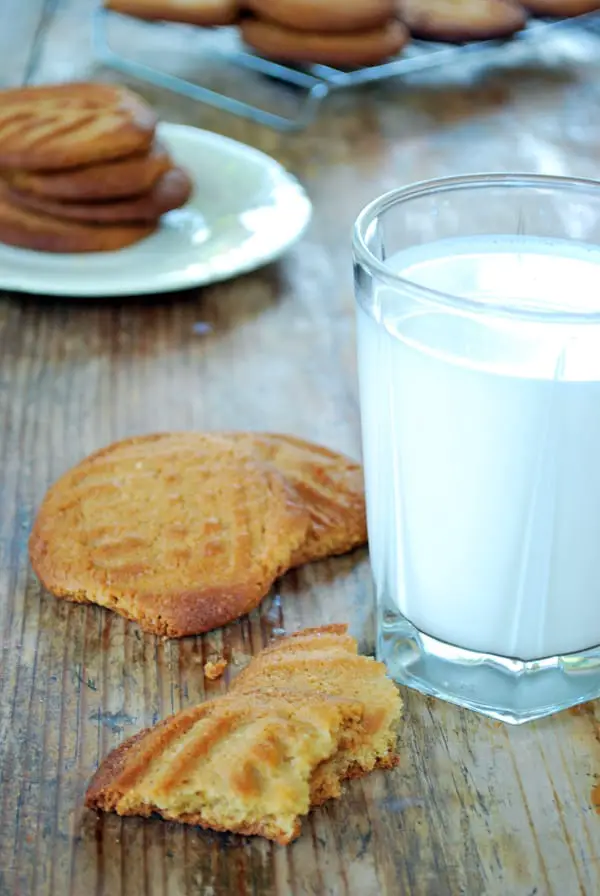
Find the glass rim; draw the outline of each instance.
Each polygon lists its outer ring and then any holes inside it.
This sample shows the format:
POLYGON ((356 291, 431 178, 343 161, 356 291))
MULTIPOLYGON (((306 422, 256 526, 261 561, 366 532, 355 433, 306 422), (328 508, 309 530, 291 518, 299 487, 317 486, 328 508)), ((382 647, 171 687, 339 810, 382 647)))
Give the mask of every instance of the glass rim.
POLYGON ((400 287, 415 298, 435 304, 449 306, 458 311, 481 314, 491 312, 506 316, 548 322, 587 322, 600 323, 600 311, 550 310, 531 309, 514 303, 483 302, 420 285, 392 271, 372 253, 367 244, 366 235, 373 222, 383 213, 407 200, 466 189, 506 188, 543 188, 559 191, 594 193, 600 201, 600 180, 528 173, 497 173, 493 172, 435 178, 416 182, 383 193, 362 208, 354 223, 352 241, 354 263, 358 264, 370 274, 393 287, 400 287))

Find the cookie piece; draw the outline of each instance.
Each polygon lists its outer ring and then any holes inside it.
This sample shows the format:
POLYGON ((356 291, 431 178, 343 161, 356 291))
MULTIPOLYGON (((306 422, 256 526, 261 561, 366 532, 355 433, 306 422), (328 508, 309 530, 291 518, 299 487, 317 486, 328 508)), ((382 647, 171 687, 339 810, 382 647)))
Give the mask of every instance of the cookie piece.
POLYGON ((165 21, 209 27, 214 26, 224 26, 234 24, 238 19, 240 10, 238 0, 104 0, 104 5, 107 9, 137 18, 154 21, 165 21))
POLYGON ((192 181, 183 169, 175 167, 163 174, 147 194, 137 197, 113 201, 84 203, 62 202, 10 189, 10 198, 18 206, 51 215, 57 218, 99 223, 136 222, 155 222, 164 214, 182 206, 188 201, 192 193, 192 181))
POLYGON ((295 491, 275 469, 262 464, 242 447, 216 434, 188 432, 143 436, 116 443, 92 455, 67 473, 50 489, 41 506, 30 537, 30 563, 44 586, 56 596, 76 601, 97 603, 137 622, 146 631, 175 638, 216 628, 251 611, 266 595, 276 577, 289 568, 292 554, 304 542, 310 520, 304 508, 298 505, 295 491))
POLYGON ((157 119, 151 108, 138 96, 125 88, 113 85, 89 83, 74 83, 47 86, 18 88, 0 91, 0 167, 30 170, 60 170, 119 158, 149 149, 153 141, 157 119))
POLYGON ((247 0, 247 7, 259 18, 271 21, 290 29, 312 32, 342 33, 348 31, 361 31, 379 28, 385 25, 395 16, 395 0, 360 0, 360 2, 348 2, 348 0, 247 0))
POLYGON ((215 661, 210 660, 205 663, 203 669, 204 677, 211 681, 217 680, 219 678, 223 675, 227 667, 228 663, 225 658, 219 658, 215 661))
POLYGON ((166 819, 223 831, 262 836, 285 846, 300 833, 300 817, 310 810, 310 778, 320 764, 336 752, 340 740, 359 729, 362 705, 348 700, 306 694, 293 701, 273 696, 266 698, 220 699, 180 713, 126 741, 105 759, 92 781, 86 795, 86 805, 91 808, 127 815, 148 816, 154 812, 166 819))
POLYGON ((318 644, 318 650, 324 650, 330 648, 338 648, 352 654, 358 654, 358 643, 348 632, 348 625, 344 623, 331 623, 323 626, 307 628, 279 637, 261 651, 259 656, 264 657, 275 652, 279 654, 290 651, 295 652, 299 650, 312 649, 318 644))
POLYGON ((58 219, 20 207, 12 199, 7 188, 0 183, 0 242, 17 247, 32 250, 57 253, 84 253, 114 251, 119 250, 138 242, 154 232, 156 225, 140 224, 100 225, 58 219))
POLYGON ((303 32, 273 23, 249 17, 241 22, 241 35, 244 42, 255 51, 268 58, 282 62, 323 64, 334 67, 349 68, 376 64, 396 54, 405 46, 409 39, 408 31, 399 21, 391 20, 381 27, 362 32, 334 33, 303 32))
POLYGON ((299 692, 309 691, 330 696, 340 696, 359 701, 364 707, 361 733, 350 742, 341 745, 336 755, 319 770, 319 776, 313 781, 311 803, 316 806, 330 797, 340 795, 339 782, 345 778, 362 776, 375 768, 390 768, 397 764, 396 745, 397 730, 402 704, 395 684, 387 678, 384 664, 358 654, 355 640, 347 635, 346 626, 326 626, 299 632, 289 638, 284 638, 256 656, 234 681, 230 693, 250 695, 261 689, 292 689, 299 692))
POLYGON ((14 189, 32 195, 65 202, 77 202, 115 200, 141 195, 150 191, 160 177, 173 166, 167 150, 156 140, 149 152, 139 153, 115 161, 55 172, 33 172, 9 169, 0 172, 0 176, 14 189))
POLYGON ((306 509, 311 519, 305 542, 293 553, 291 565, 296 566, 334 555, 342 554, 366 543, 367 539, 366 512, 362 466, 342 454, 292 436, 277 434, 233 434, 232 437, 255 453, 264 461, 272 464, 286 477, 297 493, 299 501, 306 509))
POLYGON ((414 38, 451 43, 457 43, 506 38, 521 30, 526 24, 526 14, 521 6, 511 0, 399 0, 397 9, 401 18, 414 38))
POLYGON ((286 845, 300 833, 300 817, 327 799, 340 796, 342 779, 363 774, 378 766, 389 768, 397 765, 396 734, 402 707, 396 686, 386 678, 384 665, 356 655, 357 643, 347 635, 344 624, 298 632, 259 654, 248 667, 246 681, 223 697, 182 712, 132 737, 107 756, 94 777, 86 793, 86 806, 123 815, 149 815, 154 812, 167 819, 246 834, 258 834, 286 845), (272 686, 275 656, 285 657, 292 676, 281 686, 272 686), (314 655, 319 647, 312 678, 299 672, 292 659, 302 654, 309 664, 314 655), (385 743, 380 733, 385 724, 388 728, 385 743), (251 676, 253 689, 246 686, 251 676), (367 670, 364 678, 354 678, 367 670), (359 689, 362 697, 352 696, 359 689))
POLYGON ((527 11, 536 16, 566 18, 582 15, 600 10, 600 4, 599 0, 522 0, 522 4, 527 11))

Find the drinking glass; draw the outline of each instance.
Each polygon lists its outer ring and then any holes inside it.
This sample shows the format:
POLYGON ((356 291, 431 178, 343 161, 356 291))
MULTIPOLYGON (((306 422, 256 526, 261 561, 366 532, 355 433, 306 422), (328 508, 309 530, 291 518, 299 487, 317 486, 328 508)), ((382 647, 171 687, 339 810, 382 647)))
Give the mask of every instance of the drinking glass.
POLYGON ((360 394, 370 556, 377 601, 377 652, 396 681, 513 724, 535 719, 600 695, 600 182, 529 175, 474 175, 420 183, 392 191, 369 204, 358 217, 353 238, 360 394))

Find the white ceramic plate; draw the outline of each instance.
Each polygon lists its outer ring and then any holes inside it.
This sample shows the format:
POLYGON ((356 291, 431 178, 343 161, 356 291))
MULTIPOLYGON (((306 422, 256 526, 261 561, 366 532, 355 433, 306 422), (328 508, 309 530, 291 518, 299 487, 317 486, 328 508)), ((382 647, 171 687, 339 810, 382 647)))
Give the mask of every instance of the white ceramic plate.
POLYGON ((172 155, 193 177, 196 193, 185 207, 167 214, 156 233, 134 246, 115 252, 58 255, 14 248, 0 244, 0 288, 49 295, 90 297, 138 295, 205 285, 248 272, 274 260, 300 236, 311 218, 311 203, 301 187, 275 160, 253 148, 216 134, 187 126, 162 123, 157 133, 172 155))

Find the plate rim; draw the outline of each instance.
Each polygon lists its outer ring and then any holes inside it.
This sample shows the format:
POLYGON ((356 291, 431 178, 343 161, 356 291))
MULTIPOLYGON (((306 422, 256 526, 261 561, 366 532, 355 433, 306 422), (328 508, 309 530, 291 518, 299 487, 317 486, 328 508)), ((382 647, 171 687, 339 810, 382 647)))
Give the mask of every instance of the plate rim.
MULTIPOLYGON (((169 282, 135 282, 120 289, 117 279, 110 286, 99 283, 88 289, 84 286, 65 283, 58 287, 48 280, 50 271, 33 278, 5 277, 0 256, 0 290, 41 296, 88 299, 130 297, 176 292, 221 283, 250 273, 275 261, 303 236, 311 221, 313 210, 312 202, 300 181, 273 157, 251 145, 216 132, 186 124, 162 120, 157 127, 157 136, 169 140, 169 134, 191 134, 213 144, 227 144, 233 147, 242 147, 245 155, 249 154, 278 175, 279 183, 284 183, 295 190, 304 207, 304 215, 293 235, 268 251, 259 252, 237 264, 229 270, 206 272, 202 275, 190 273, 184 266, 178 266, 168 273, 169 282)), ((22 252, 24 265, 32 255, 39 257, 54 257, 54 254, 8 246, 13 251, 22 252)), ((64 253, 63 257, 71 255, 79 260, 105 255, 112 257, 114 253, 64 253)), ((0 251, 4 246, 0 242, 0 251)))

